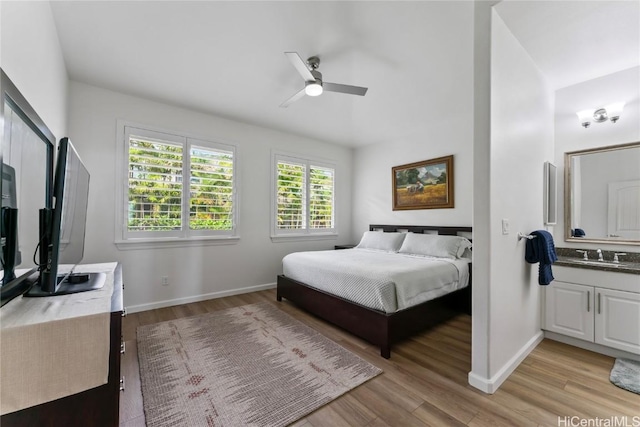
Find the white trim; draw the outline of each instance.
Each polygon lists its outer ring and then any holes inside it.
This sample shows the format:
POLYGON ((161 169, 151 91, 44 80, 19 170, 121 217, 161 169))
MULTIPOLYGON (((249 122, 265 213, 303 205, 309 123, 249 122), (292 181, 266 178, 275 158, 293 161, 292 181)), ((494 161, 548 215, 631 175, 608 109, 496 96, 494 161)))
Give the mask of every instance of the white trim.
POLYGON ((323 234, 308 233, 310 234, 288 234, 272 235, 270 240, 274 243, 277 243, 295 241, 305 241, 328 240, 335 240, 339 237, 337 233, 323 234))
MULTIPOLYGON (((237 144, 217 139, 210 139, 182 132, 177 132, 119 119, 116 122, 116 166, 115 205, 116 213, 114 234, 116 247, 121 250, 134 249, 147 249, 157 247, 175 247, 211 245, 236 243, 238 239, 240 202, 239 204, 238 189, 240 184, 239 163, 239 148, 237 144), (233 205, 231 230, 191 230, 188 225, 189 211, 188 201, 189 189, 183 189, 183 231, 153 232, 127 231, 125 223, 128 213, 128 205, 125 201, 128 190, 128 138, 129 134, 183 145, 183 177, 187 177, 190 172, 190 151, 192 145, 206 149, 225 151, 231 153, 233 160, 233 176, 232 195, 233 205)), ((183 179, 183 185, 187 185, 183 179)))
POLYGON ((286 158, 288 158, 293 161, 303 162, 301 163, 310 162, 317 163, 318 166, 323 166, 328 167, 335 168, 335 161, 328 158, 324 158, 316 156, 303 155, 298 153, 287 151, 272 149, 272 156, 277 155, 286 158))
POLYGON ((141 129, 147 129, 152 132, 173 135, 176 137, 194 139, 205 141, 209 141, 223 145, 236 146, 239 144, 231 140, 221 138, 217 138, 212 139, 201 134, 195 134, 184 131, 178 131, 147 124, 132 121, 124 119, 117 119, 116 121, 118 125, 126 126, 141 129))
POLYGON ((214 292, 206 294, 202 294, 193 296, 160 301, 144 304, 129 306, 126 307, 126 313, 133 313, 172 306, 215 299, 230 296, 254 292, 276 288, 276 282, 266 284, 246 287, 232 290, 214 292))
POLYGON ((125 210, 127 206, 124 202, 124 195, 127 191, 128 183, 125 165, 124 162, 127 145, 125 142, 125 128, 130 122, 119 119, 116 122, 116 155, 115 188, 115 207, 116 211, 115 220, 115 239, 116 243, 123 240, 124 236, 124 218, 126 218, 125 210))
POLYGON ((115 242, 117 249, 122 250, 157 249, 164 248, 189 247, 226 245, 237 244, 241 237, 237 235, 235 236, 197 236, 189 238, 137 238, 125 240, 120 240, 115 242))
POLYGON ((556 341, 569 345, 577 347, 594 352, 617 358, 625 358, 640 361, 640 354, 636 354, 621 350, 616 349, 599 344, 582 340, 572 337, 549 331, 544 331, 544 337, 556 341))
POLYGON ((486 378, 472 372, 468 373, 468 381, 470 385, 486 393, 491 394, 495 393, 500 386, 516 369, 520 364, 539 343, 543 340, 544 336, 543 332, 540 331, 532 337, 492 378, 486 378))

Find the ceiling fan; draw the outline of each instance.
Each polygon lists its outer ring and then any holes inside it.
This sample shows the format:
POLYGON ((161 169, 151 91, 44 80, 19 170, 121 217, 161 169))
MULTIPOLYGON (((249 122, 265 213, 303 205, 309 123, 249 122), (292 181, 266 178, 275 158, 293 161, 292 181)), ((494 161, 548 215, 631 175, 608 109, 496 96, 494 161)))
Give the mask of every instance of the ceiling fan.
POLYGON ((368 88, 356 86, 325 82, 322 79, 322 75, 317 69, 320 64, 320 58, 317 56, 313 56, 307 59, 306 64, 296 52, 284 52, 305 81, 305 87, 281 104, 280 107, 285 108, 305 95, 312 96, 319 96, 325 91, 335 92, 363 96, 367 93, 368 88))

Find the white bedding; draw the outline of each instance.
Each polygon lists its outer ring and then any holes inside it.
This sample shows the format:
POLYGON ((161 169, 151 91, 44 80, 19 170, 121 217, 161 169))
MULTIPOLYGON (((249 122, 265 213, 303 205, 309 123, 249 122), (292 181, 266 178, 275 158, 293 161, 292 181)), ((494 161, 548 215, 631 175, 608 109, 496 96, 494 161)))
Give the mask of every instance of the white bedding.
POLYGON ((305 252, 292 253, 283 258, 283 272, 285 276, 326 292, 377 310, 392 313, 438 297, 467 286, 469 278, 469 259, 454 259, 427 257, 354 248, 355 249, 305 252))

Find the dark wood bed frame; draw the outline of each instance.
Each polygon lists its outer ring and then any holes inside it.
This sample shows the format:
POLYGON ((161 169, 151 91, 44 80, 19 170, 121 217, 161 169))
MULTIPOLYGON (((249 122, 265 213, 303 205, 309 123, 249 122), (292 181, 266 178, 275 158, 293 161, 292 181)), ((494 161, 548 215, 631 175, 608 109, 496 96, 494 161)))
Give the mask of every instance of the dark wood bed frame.
MULTIPOLYGON (((387 313, 369 308, 311 287, 301 282, 279 275, 277 279, 277 302, 285 298, 303 309, 360 337, 371 343, 380 347, 382 357, 390 359, 391 345, 463 312, 471 315, 471 264, 469 264, 469 286, 438 298, 394 313, 387 313)), ((462 235, 470 239, 471 227, 385 225, 370 225, 370 231, 381 230, 385 232, 404 231, 419 233, 428 233, 444 235, 462 235)))

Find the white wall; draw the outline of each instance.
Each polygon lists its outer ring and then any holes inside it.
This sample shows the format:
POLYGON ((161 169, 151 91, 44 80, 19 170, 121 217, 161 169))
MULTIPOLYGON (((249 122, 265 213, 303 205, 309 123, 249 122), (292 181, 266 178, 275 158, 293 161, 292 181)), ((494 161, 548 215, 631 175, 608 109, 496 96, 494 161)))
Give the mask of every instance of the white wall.
POLYGON ((39 1, 28 2, 10 1, 3 1, 0 19, 0 65, 7 75, 58 139, 65 136, 67 128, 67 99, 68 77, 49 2, 39 1))
POLYGON ((624 251, 629 250, 629 246, 610 244, 579 242, 564 242, 564 193, 564 153, 566 152, 640 141, 640 66, 629 69, 557 90, 555 96, 555 163, 558 167, 559 184, 558 189, 558 222, 554 229, 554 239, 559 246, 581 248, 605 248, 609 250, 624 251), (575 112, 590 108, 599 108, 614 102, 627 102, 621 117, 615 125, 609 121, 602 123, 594 123, 588 128, 581 127, 575 112))
MULTIPOLYGON (((517 232, 528 233, 543 227, 543 163, 553 158, 553 93, 535 64, 504 23, 495 9, 492 14, 491 27, 491 122, 489 190, 490 194, 488 248, 474 247, 474 252, 489 250, 489 315, 482 325, 474 319, 474 337, 488 337, 488 347, 484 348, 487 364, 470 374, 470 382, 485 391, 493 393, 542 338, 540 327, 540 288, 537 282, 537 265, 533 266, 524 261, 525 241, 517 241, 517 232), (502 219, 509 219, 510 234, 502 234, 502 219), (483 376, 482 367, 486 368, 483 376)), ((474 352, 482 350, 474 347, 474 352)))
POLYGON ((125 283, 125 304, 133 311, 252 290, 274 283, 281 270, 281 259, 285 254, 300 250, 331 249, 335 243, 348 243, 351 235, 351 175, 352 153, 350 149, 225 119, 110 91, 76 82, 70 82, 70 136, 91 174, 91 183, 86 241, 85 262, 118 261, 122 263, 125 283), (230 245, 132 250, 118 250, 114 244, 116 143, 116 122, 120 119, 238 145, 239 207, 239 243, 230 245), (330 159, 336 161, 336 220, 339 236, 336 240, 272 243, 270 237, 271 149, 330 159), (161 286, 160 277, 169 276, 170 286, 161 286))
POLYGON ((490 85, 491 81, 491 21, 493 6, 498 1, 474 2, 474 32, 473 71, 474 75, 473 148, 473 211, 474 243, 472 274, 473 278, 472 289, 472 360, 469 381, 471 385, 486 391, 486 379, 490 378, 489 371, 489 340, 490 294, 490 256, 489 247, 491 239, 490 228, 490 211, 491 133, 491 117, 490 113, 491 101, 490 85), (476 378, 482 379, 479 384, 476 378))
POLYGON ((416 55, 429 55, 440 74, 436 81, 437 90, 428 88, 435 82, 416 82, 416 90, 424 90, 424 97, 438 96, 441 109, 422 111, 425 125, 419 132, 405 128, 392 121, 388 125, 398 127, 397 137, 382 143, 358 148, 354 156, 353 207, 353 242, 357 243, 370 224, 443 225, 470 226, 472 218, 473 164, 473 2, 458 2, 455 6, 455 13, 442 14, 442 26, 446 28, 447 34, 430 35, 428 27, 424 32, 416 31, 417 37, 432 37, 424 40, 426 45, 436 36, 439 42, 427 52, 420 52, 421 41, 415 39, 416 55), (454 154, 454 209, 436 209, 392 211, 392 167, 445 156, 454 154))

